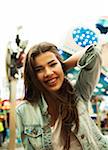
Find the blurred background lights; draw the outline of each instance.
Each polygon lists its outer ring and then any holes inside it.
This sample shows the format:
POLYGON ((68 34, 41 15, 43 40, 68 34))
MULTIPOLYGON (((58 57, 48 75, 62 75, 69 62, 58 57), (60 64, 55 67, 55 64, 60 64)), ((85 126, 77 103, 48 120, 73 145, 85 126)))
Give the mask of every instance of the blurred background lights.
POLYGON ((78 67, 73 68, 77 71, 80 71, 80 68, 78 67))
POLYGON ((97 86, 98 88, 102 88, 104 86, 100 83, 98 83, 97 86))
POLYGON ((96 93, 99 91, 96 87, 94 90, 95 94, 96 93))
POLYGON ((107 96, 108 95, 108 91, 106 91, 107 96))
POLYGON ((67 76, 69 79, 73 79, 73 77, 74 77, 72 73, 68 73, 67 76))
POLYGON ((100 89, 102 90, 100 91, 105 92, 105 89, 103 88, 100 89))
POLYGON ((105 76, 104 81, 108 82, 108 77, 106 77, 105 76))
POLYGON ((59 54, 62 55, 63 54, 63 50, 59 49, 59 54))

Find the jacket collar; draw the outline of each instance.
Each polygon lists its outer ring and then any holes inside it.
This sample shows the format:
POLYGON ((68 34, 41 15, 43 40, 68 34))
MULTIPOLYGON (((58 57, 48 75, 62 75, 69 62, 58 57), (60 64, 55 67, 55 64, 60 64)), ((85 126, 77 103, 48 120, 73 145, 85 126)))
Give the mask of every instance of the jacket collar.
POLYGON ((48 106, 44 98, 43 94, 41 94, 39 102, 39 106, 43 115, 48 114, 48 110, 47 112, 48 106))

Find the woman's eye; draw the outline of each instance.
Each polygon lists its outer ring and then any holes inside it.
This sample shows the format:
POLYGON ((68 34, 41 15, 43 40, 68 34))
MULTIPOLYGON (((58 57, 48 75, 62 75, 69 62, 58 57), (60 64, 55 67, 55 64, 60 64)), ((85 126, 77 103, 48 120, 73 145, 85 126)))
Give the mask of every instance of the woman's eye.
POLYGON ((53 63, 49 65, 52 67, 55 67, 53 66, 57 65, 57 63, 53 63))
POLYGON ((37 72, 42 72, 43 70, 43 68, 39 68, 34 70, 37 72))

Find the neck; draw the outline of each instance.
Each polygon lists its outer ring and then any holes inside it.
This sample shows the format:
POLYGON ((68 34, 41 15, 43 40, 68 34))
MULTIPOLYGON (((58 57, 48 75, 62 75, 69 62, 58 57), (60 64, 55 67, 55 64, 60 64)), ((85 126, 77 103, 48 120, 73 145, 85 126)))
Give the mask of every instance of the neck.
POLYGON ((51 116, 51 125, 52 127, 55 123, 58 117, 59 113, 59 104, 57 100, 58 99, 56 99, 52 97, 47 95, 46 97, 45 95, 45 99, 47 103, 48 107, 48 112, 51 116))

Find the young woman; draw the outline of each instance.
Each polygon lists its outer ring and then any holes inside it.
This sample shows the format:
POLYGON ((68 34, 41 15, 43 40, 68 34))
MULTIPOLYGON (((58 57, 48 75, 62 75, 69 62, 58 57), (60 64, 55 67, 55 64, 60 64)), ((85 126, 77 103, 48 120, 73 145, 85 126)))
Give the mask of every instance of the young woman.
POLYGON ((25 94, 24 100, 18 105, 16 109, 17 119, 17 127, 20 134, 25 149, 28 150, 108 150, 108 139, 102 135, 100 131, 93 121, 90 117, 87 108, 88 102, 90 98, 98 80, 100 73, 101 67, 101 63, 100 50, 95 46, 90 46, 85 52, 77 53, 73 55, 67 60, 63 61, 59 55, 57 47, 50 43, 44 42, 39 44, 32 47, 29 51, 26 57, 25 64, 24 72, 25 94), (64 74, 67 69, 68 69, 77 65, 81 68, 78 79, 74 87, 71 84, 71 83, 64 74))

